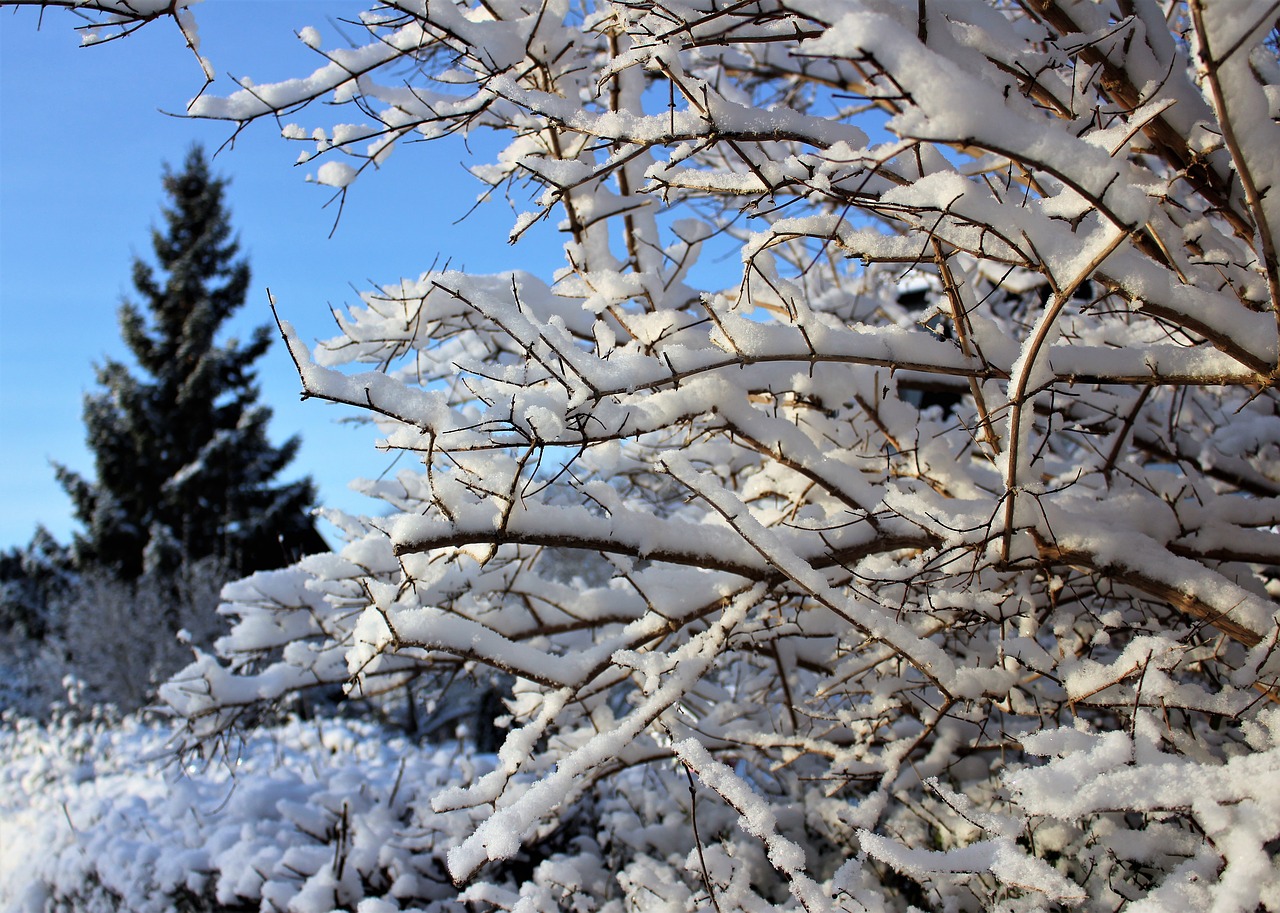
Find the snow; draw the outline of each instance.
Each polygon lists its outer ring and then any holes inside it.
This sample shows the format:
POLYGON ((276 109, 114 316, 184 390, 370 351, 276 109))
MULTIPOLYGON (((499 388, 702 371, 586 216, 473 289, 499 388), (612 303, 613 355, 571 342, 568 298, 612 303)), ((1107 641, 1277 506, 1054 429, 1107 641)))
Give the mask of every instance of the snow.
POLYGON ((280 909, 313 910, 364 901, 362 879, 375 883, 398 869, 408 872, 430 865, 403 842, 397 850, 386 845, 402 809, 412 808, 418 791, 473 775, 475 761, 459 762, 455 748, 420 749, 371 725, 353 722, 294 723, 257 733, 224 763, 194 764, 182 772, 169 748, 173 727, 128 720, 121 725, 63 723, 44 731, 25 723, 4 729, 3 799, 0 808, 0 902, 8 909, 33 909, 46 902, 87 903, 108 892, 131 911, 165 910, 182 890, 230 904, 272 900, 280 909), (347 829, 342 837, 332 828, 342 819, 347 829))
POLYGON ((300 41, 313 49, 318 49, 322 42, 322 38, 318 30, 311 26, 307 26, 300 29, 297 34, 300 41))
POLYGON ((335 161, 328 161, 321 165, 314 178, 318 183, 338 188, 345 188, 354 181, 357 176, 357 170, 347 163, 335 161))
POLYGON ((935 873, 949 873, 988 872, 1001 882, 1011 887, 1040 891, 1054 901, 1074 907, 1086 898, 1079 888, 1060 875, 1042 860, 1030 856, 1011 839, 1004 837, 976 842, 963 848, 942 852, 908 849, 866 831, 859 833, 861 844, 868 854, 888 864, 901 873, 924 879, 935 873))

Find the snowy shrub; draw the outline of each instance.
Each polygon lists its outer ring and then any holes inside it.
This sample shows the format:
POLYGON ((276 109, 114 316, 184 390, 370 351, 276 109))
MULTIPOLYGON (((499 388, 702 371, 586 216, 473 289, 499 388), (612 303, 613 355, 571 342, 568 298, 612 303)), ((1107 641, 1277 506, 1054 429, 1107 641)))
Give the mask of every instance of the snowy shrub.
POLYGON ((63 717, 46 726, 20 720, 0 730, 0 834, 5 850, 0 856, 0 901, 6 910, 127 910, 137 913, 172 910, 275 909, 307 913, 354 907, 369 894, 412 898, 424 907, 441 898, 455 904, 456 893, 444 872, 444 855, 466 825, 429 812, 428 796, 435 790, 464 783, 488 766, 460 755, 457 746, 421 751, 367 723, 336 721, 263 728, 239 744, 229 764, 191 765, 186 771, 171 770, 173 727, 146 725, 133 716, 110 726, 103 719, 76 724, 63 717))
POLYGON ((214 557, 183 563, 173 572, 149 571, 132 581, 121 580, 108 570, 92 565, 62 575, 44 598, 44 628, 39 638, 7 637, 0 643, 0 709, 38 718, 47 718, 55 705, 86 711, 92 706, 112 705, 120 712, 130 712, 155 701, 157 686, 192 660, 193 647, 208 648, 223 628, 216 611, 222 586, 230 575, 225 563, 214 557), (74 694, 68 694, 67 683, 72 682, 74 694))
MULTIPOLYGON (((1280 86, 1270 8, 1243 0, 1043 0, 770 0, 669 2, 398 1, 364 13, 365 45, 324 49, 312 29, 298 35, 325 58, 307 78, 198 97, 190 113, 238 124, 275 117, 339 194, 378 189, 370 173, 404 140, 492 130, 507 146, 473 173, 522 209, 510 240, 548 219, 565 231, 564 262, 542 274, 433 271, 368 291, 315 354, 282 322, 306 395, 365 408, 421 467, 365 486, 397 511, 391 520, 345 519, 346 547, 227 590, 231 632, 165 688, 192 744, 225 736, 251 709, 320 683, 347 682, 356 695, 493 668, 514 678, 508 733, 492 772, 433 794, 434 812, 473 814, 445 861, 471 902, 514 910, 1091 910, 1280 910, 1277 714, 1280 483, 1277 378, 1280 86), (563 581, 564 552, 603 556, 608 577, 563 581), (555 832, 563 848, 508 883, 515 857, 555 832)), ((169 4, 93 1, 128 27, 169 4)))
POLYGON ((147 572, 134 581, 119 580, 105 571, 87 568, 59 599, 59 637, 48 645, 49 652, 61 653, 64 666, 84 685, 86 701, 113 704, 125 712, 139 708, 155 700, 157 685, 191 661, 193 647, 209 647, 221 627, 216 613, 221 588, 228 576, 227 565, 215 557, 184 564, 173 572, 147 572), (148 634, 139 638, 140 629, 148 634))

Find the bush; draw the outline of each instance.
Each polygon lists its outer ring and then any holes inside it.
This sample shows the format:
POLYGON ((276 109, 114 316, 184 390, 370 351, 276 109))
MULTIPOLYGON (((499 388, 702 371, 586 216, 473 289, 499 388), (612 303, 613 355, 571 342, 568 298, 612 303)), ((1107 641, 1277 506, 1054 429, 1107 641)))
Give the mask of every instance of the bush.
MULTIPOLYGON (((993 4, 971 0, 568 5, 486 0, 480 3, 386 3, 364 15, 365 46, 324 50, 314 29, 298 34, 325 59, 308 78, 198 97, 190 113, 244 124, 275 116, 340 195, 407 139, 495 130, 507 148, 473 172, 523 209, 510 238, 551 217, 566 231, 565 263, 553 271, 483 276, 441 269, 368 291, 314 356, 282 320, 306 395, 365 408, 423 468, 366 485, 397 513, 378 522, 343 518, 349 541, 339 552, 251 578, 226 592, 232 632, 164 689, 193 743, 226 736, 250 708, 326 681, 367 696, 427 675, 443 682, 484 665, 514 678, 509 730, 492 772, 433 796, 435 813, 474 813, 446 864, 469 898, 504 908, 822 910, 1279 909, 1276 725, 1280 491, 1277 338, 1280 129, 1272 18, 1242 1, 993 4), (527 870, 517 891, 499 873, 570 821, 566 851, 527 870), (547 558, 565 551, 604 556, 608 580, 562 582, 547 558), (737 266, 710 269, 699 258, 728 250, 737 266), (317 100, 349 105, 335 126, 317 100)), ((149 11, 99 0, 128 27, 149 11)))

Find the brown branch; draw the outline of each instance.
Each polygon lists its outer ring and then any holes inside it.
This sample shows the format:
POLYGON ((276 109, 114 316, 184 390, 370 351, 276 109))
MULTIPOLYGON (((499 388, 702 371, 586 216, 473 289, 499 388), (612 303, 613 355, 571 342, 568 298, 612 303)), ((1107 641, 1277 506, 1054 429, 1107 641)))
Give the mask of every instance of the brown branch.
POLYGON ((1227 613, 1212 606, 1202 600, 1152 576, 1103 561, 1085 550, 1064 548, 1056 544, 1046 542, 1036 536, 1041 561, 1047 565, 1067 565, 1089 573, 1101 574, 1118 583, 1130 586, 1218 630, 1247 647, 1255 646, 1262 641, 1262 634, 1233 620, 1227 613))

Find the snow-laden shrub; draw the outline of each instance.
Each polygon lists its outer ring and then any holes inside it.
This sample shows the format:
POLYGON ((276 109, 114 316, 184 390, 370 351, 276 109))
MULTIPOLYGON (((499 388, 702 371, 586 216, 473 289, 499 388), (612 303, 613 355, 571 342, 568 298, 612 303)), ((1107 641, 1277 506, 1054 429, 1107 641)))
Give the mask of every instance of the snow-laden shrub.
MULTIPOLYGON (((518 910, 1091 910, 1279 910, 1275 793, 1280 563, 1280 255, 1280 133, 1274 9, 1248 0, 1043 0, 773 0, 669 2, 395 1, 364 13, 364 46, 327 48, 314 28, 298 35, 323 58, 309 77, 198 97, 190 113, 236 123, 275 118, 339 195, 355 191, 402 139, 494 130, 508 145, 474 174, 521 209, 511 240, 545 218, 565 231, 564 263, 494 276, 439 269, 371 290, 339 320, 341 334, 314 353, 282 322, 306 395, 361 407, 421 466, 366 486, 395 510, 389 520, 349 520, 342 550, 245 581, 226 593, 231 632, 165 689, 193 745, 224 736, 253 709, 314 685, 347 681, 357 695, 492 668, 514 679, 508 732, 493 772, 435 793, 432 808, 477 816, 445 861, 474 902, 518 910), (565 834, 567 850, 524 871, 514 889, 495 873, 550 832, 565 834), (550 552, 603 555, 609 577, 566 581, 550 552)), ((94 0, 126 29, 170 6, 94 0)), ((174 16, 195 47, 195 18, 174 16)))
POLYGON ((45 596, 44 628, 39 637, 26 637, 16 632, 0 644, 0 667, 4 673, 0 688, 0 709, 35 718, 49 717, 57 705, 85 710, 95 705, 110 705, 120 712, 130 712, 154 702, 158 685, 190 662, 193 648, 208 648, 223 630, 217 612, 222 586, 230 576, 226 564, 215 557, 184 563, 172 571, 149 570, 134 580, 121 580, 111 570, 87 565, 76 573, 65 572, 45 596), (68 695, 69 682, 75 695, 68 695))
POLYGON ((444 873, 444 854, 467 828, 467 813, 437 817, 427 801, 436 790, 466 783, 489 768, 485 760, 465 757, 456 746, 422 749, 371 724, 349 721, 295 722, 254 732, 220 763, 174 767, 172 726, 143 723, 136 717, 78 722, 62 716, 48 725, 12 718, 0 732, 0 908, 7 910, 128 910, 137 913, 172 910, 271 909, 307 913, 354 907, 368 897, 408 897, 425 909, 435 900, 453 901, 457 894, 444 873))
MULTIPOLYGON (((448 882, 446 859, 483 817, 474 812, 437 813, 432 797, 462 787, 492 770, 492 758, 475 758, 458 746, 424 747, 365 722, 325 720, 264 727, 238 744, 226 763, 173 765, 171 726, 100 717, 75 722, 67 715, 45 725, 13 718, 0 733, 0 910, 287 910, 299 913, 337 909, 382 913, 398 910, 462 911, 478 904, 534 910, 666 910, 696 907, 708 881, 714 886, 720 910, 761 908, 759 895, 786 896, 764 847, 745 833, 736 811, 695 788, 689 770, 669 762, 630 768, 575 804, 510 861, 486 869, 482 878, 460 893, 448 882)), ((1280 711, 1267 711, 1223 771, 1158 750, 1154 725, 1132 736, 1057 733, 1035 739, 1029 750, 1054 760, 1007 778, 1023 814, 991 814, 932 778, 918 814, 934 827, 948 826, 969 837, 963 849, 909 849, 896 841, 863 835, 871 864, 820 857, 802 806, 775 819, 778 834, 806 842, 810 867, 827 867, 832 890, 846 906, 883 910, 885 888, 899 871, 959 897, 988 891, 997 879, 1053 885, 1069 903, 1075 892, 1069 880, 1028 858, 1025 844, 1034 833, 1041 855, 1057 859, 1074 843, 1086 849, 1059 864, 1067 875, 1094 868, 1119 891, 1166 866, 1175 870, 1156 893, 1158 909, 1206 909, 1218 878, 1238 899, 1275 892, 1275 878, 1251 884, 1272 862, 1258 854, 1258 839, 1280 812, 1274 777, 1280 753, 1280 711), (1072 740, 1086 742, 1090 766, 1064 762, 1072 740), (1144 753, 1163 766, 1159 779, 1135 768, 1131 759, 1144 753), (1199 841, 1178 823, 1185 815, 1213 842, 1199 841)), ((899 892, 921 901, 919 892, 898 881, 899 892)), ((920 826, 899 820, 907 833, 920 826)))
POLYGON ((113 704, 127 712, 153 702, 157 686, 190 661, 193 647, 209 647, 221 629, 216 612, 220 591, 229 574, 226 564, 215 557, 183 564, 172 572, 147 572, 131 582, 118 579, 105 570, 89 568, 58 599, 58 634, 46 647, 51 652, 61 652, 66 668, 85 686, 84 700, 113 704))

